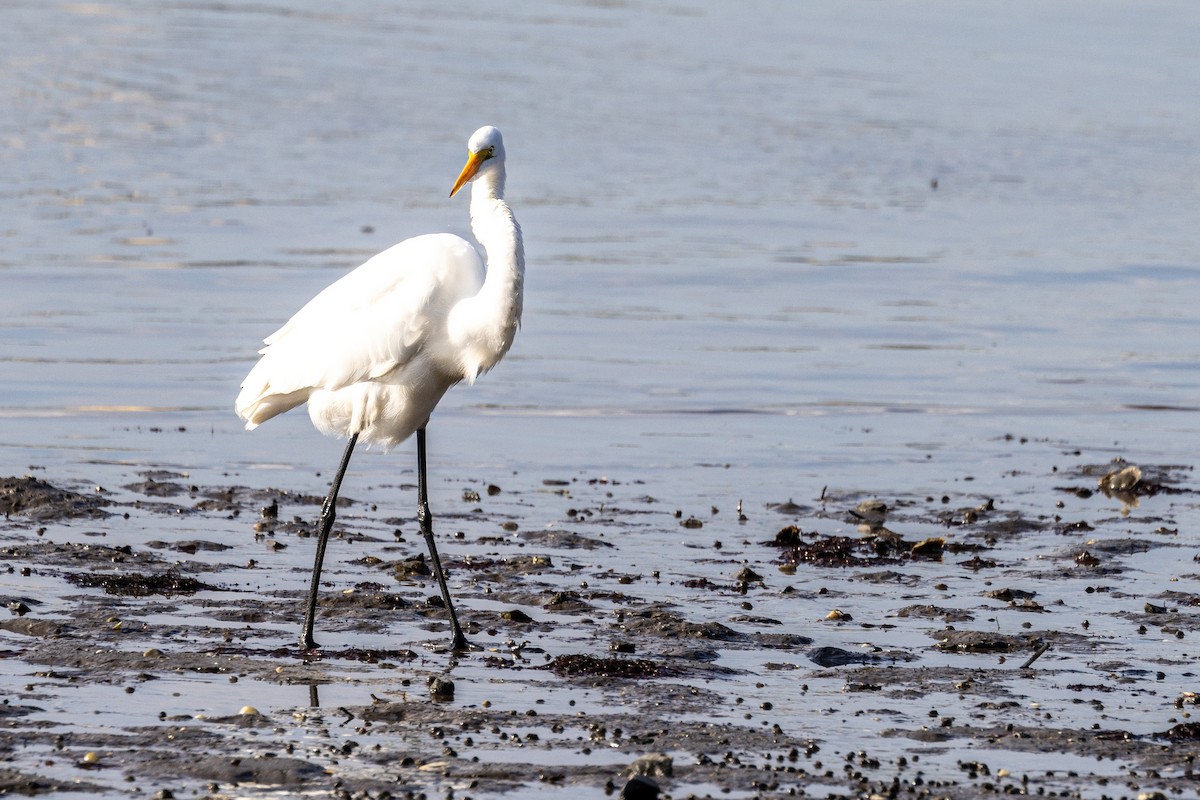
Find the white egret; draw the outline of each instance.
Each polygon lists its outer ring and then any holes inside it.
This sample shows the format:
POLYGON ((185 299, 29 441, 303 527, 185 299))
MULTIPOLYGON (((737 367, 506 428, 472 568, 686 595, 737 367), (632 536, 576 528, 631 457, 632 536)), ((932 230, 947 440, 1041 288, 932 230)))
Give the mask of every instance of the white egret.
POLYGON ((451 197, 471 181, 470 217, 473 234, 486 253, 486 264, 472 243, 452 234, 431 234, 411 238, 383 251, 323 290, 266 340, 260 359, 243 382, 234 407, 249 429, 307 401, 310 420, 320 432, 349 439, 321 513, 317 546, 300 647, 314 649, 313 629, 321 569, 328 538, 336 516, 336 499, 356 442, 392 447, 416 433, 418 493, 417 517, 452 626, 454 650, 467 649, 434 542, 426 478, 426 427, 433 410, 448 388, 465 379, 469 384, 496 365, 511 347, 522 315, 524 256, 521 229, 504 199, 505 151, 500 131, 488 125, 473 133, 468 143, 469 158, 450 191, 451 197))

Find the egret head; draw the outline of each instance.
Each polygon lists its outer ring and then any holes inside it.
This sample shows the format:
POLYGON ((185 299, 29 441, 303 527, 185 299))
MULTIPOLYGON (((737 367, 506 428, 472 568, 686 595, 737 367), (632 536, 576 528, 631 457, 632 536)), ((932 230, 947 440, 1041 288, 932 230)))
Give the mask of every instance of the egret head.
POLYGON ((497 164, 502 164, 504 159, 504 148, 502 135, 497 128, 490 126, 484 126, 476 131, 470 138, 468 144, 469 155, 467 162, 453 186, 450 194, 451 198, 468 182, 475 178, 479 171, 487 162, 492 161, 497 164))

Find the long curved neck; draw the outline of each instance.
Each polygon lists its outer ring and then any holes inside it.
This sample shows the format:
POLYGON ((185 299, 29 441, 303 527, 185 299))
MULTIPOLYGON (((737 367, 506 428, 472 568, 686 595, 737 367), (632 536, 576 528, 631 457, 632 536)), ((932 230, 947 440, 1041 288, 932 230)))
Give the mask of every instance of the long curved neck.
POLYGON ((476 308, 488 310, 478 317, 476 335, 494 355, 495 361, 481 366, 485 372, 510 348, 520 323, 523 303, 524 252, 521 230, 511 210, 503 198, 505 175, 502 162, 480 171, 471 188, 470 214, 472 231, 486 254, 486 279, 476 298, 476 308))

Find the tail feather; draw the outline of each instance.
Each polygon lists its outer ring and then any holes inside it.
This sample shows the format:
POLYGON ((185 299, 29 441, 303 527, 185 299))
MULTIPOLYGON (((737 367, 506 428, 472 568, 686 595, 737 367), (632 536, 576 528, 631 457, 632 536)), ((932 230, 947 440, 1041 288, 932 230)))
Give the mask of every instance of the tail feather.
POLYGON ((235 404, 235 409, 240 418, 246 421, 246 430, 252 430, 262 423, 305 402, 311 392, 310 388, 295 391, 288 393, 272 393, 268 386, 257 392, 253 392, 243 389, 235 404))

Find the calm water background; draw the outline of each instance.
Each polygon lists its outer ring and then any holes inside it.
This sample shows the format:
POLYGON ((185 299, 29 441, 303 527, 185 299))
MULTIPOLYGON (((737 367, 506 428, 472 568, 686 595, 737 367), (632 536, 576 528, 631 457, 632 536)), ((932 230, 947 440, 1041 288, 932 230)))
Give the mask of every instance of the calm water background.
MULTIPOLYGON (((652 474, 669 486, 728 487, 732 476, 696 468, 725 463, 766 496, 814 495, 824 483, 876 481, 935 450, 944 475, 987 458, 1004 432, 1085 447, 1120 447, 1153 459, 1189 459, 1197 435, 1200 282, 1196 187, 1200 185, 1200 62, 1191 36, 1200 15, 1189 3, 1035 3, 1001 6, 749 3, 533 3, 481 20, 467 3, 362 3, 338 12, 321 3, 156 3, 6 3, 0 11, 0 271, 5 287, 0 325, 0 461, 11 474, 38 464, 55 476, 97 479, 97 463, 176 466, 202 475, 279 464, 316 490, 339 446, 316 436, 301 413, 245 435, 229 407, 259 341, 320 288, 393 241, 430 230, 467 231, 465 202, 445 199, 471 131, 484 122, 501 126, 510 145, 510 196, 526 232, 529 267, 525 325, 504 368, 446 397, 430 431, 440 472, 652 474)), ((382 477, 410 466, 405 456, 360 458, 355 469, 382 477)))
MULTIPOLYGON (((817 497, 823 488, 929 494, 954 486, 987 495, 1006 492, 1013 474, 1045 475, 1075 448, 1083 459, 1193 464, 1200 433, 1200 241, 1197 237, 1200 177, 1200 7, 1189 3, 879 4, 530 2, 481 19, 478 3, 273 3, 7 1, 0 12, 0 474, 35 473, 56 483, 120 485, 158 467, 186 472, 199 485, 236 483, 322 493, 341 446, 314 433, 302 412, 244 433, 231 406, 260 341, 325 284, 396 240, 434 230, 467 233, 466 200, 445 198, 475 127, 495 123, 507 136, 510 199, 525 230, 528 266, 525 324, 508 359, 476 386, 451 391, 430 425, 435 509, 458 503, 464 480, 532 488, 547 478, 613 476, 689 511, 817 497)), ((406 513, 414 499, 394 486, 412 479, 411 444, 391 456, 359 455, 345 493, 406 513)), ((1058 496, 1024 487, 1017 502, 1044 511, 1058 496)), ((524 515, 560 519, 562 505, 532 498, 524 515)), ((309 550, 291 548, 297 575, 276 574, 298 592, 309 550)), ((652 555, 682 534, 671 524, 645 547, 652 555)), ((245 524, 205 535, 246 537, 245 524)))

